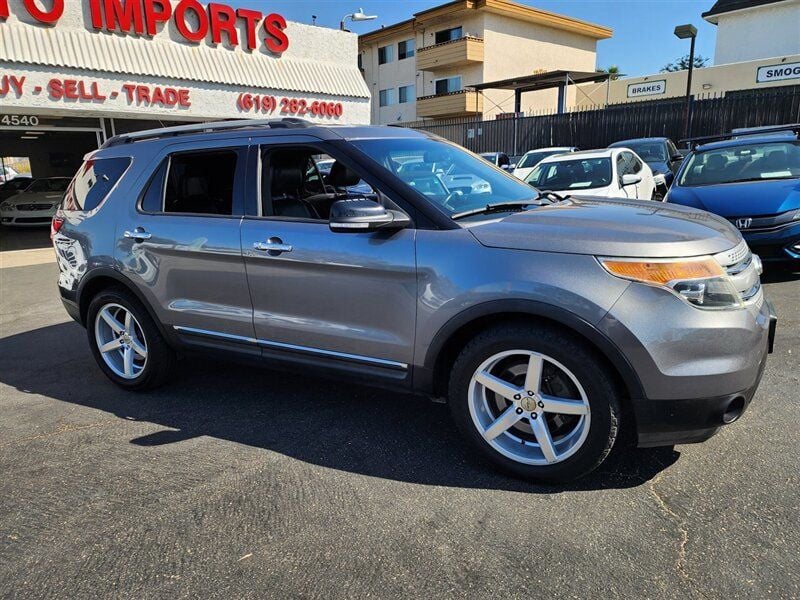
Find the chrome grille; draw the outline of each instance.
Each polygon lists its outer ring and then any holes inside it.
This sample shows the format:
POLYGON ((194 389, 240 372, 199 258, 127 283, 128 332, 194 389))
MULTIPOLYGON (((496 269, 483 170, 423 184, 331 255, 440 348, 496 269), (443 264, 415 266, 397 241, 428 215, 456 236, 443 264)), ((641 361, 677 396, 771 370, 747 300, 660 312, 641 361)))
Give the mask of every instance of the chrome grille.
POLYGON ((731 250, 713 256, 726 271, 732 283, 741 296, 744 302, 753 302, 757 301, 761 293, 760 270, 760 261, 757 256, 753 255, 744 240, 731 250))

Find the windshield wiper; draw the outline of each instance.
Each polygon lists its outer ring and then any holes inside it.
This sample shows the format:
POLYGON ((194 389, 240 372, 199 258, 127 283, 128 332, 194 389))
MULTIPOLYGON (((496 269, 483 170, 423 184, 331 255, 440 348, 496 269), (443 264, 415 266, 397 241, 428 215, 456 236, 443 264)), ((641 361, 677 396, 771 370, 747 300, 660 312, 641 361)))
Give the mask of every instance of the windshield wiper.
POLYGON ((454 221, 466 217, 481 214, 486 214, 494 212, 500 212, 523 208, 535 204, 541 206, 542 204, 538 198, 525 201, 510 201, 487 204, 481 207, 452 214, 451 217, 454 221))

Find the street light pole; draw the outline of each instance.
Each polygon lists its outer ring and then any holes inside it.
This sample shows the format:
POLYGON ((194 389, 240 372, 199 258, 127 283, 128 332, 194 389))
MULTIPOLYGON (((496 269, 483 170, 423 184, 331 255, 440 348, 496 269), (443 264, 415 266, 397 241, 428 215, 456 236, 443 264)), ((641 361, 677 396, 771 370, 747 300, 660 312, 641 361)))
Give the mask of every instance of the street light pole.
POLYGON ((340 23, 340 31, 347 31, 346 26, 346 21, 350 20, 353 22, 358 22, 369 21, 377 19, 377 15, 366 15, 361 7, 356 13, 345 15, 342 19, 340 23))
POLYGON ((692 80, 694 67, 695 49, 695 45, 697 34, 697 28, 690 24, 680 25, 675 28, 674 33, 679 39, 691 39, 687 78, 686 99, 685 113, 684 136, 685 140, 690 137, 690 133, 692 106, 692 80))

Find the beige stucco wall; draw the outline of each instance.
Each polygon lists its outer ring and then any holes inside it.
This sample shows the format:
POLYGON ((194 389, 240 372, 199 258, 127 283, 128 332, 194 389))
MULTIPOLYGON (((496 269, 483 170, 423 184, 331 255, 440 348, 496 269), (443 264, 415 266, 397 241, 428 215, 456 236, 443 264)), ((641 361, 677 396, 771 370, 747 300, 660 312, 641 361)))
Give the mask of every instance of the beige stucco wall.
MULTIPOLYGON (((483 81, 494 81, 531 74, 537 71, 566 70, 593 71, 596 66, 596 50, 597 40, 589 37, 547 27, 494 14, 486 14, 485 39, 485 61, 483 67, 483 81)), ((500 112, 514 112, 514 92, 506 90, 487 90, 484 94, 486 100, 484 104, 484 117, 492 119, 500 112)), ((557 108, 557 90, 525 93, 522 98, 522 110, 526 113, 557 108)), ((575 103, 575 89, 569 91, 568 103, 575 103)))
MULTIPOLYGON (((670 73, 659 73, 644 77, 624 78, 611 82, 609 88, 604 84, 593 84, 580 86, 585 95, 581 93, 573 106, 584 107, 591 105, 605 106, 607 94, 610 104, 639 101, 649 101, 684 96, 686 92, 687 78, 687 70, 670 73), (652 83, 664 80, 666 85, 664 94, 633 97, 628 97, 628 90, 631 85, 652 83)), ((713 94, 722 95, 730 91, 776 87, 788 85, 800 85, 800 73, 796 78, 757 83, 758 68, 776 65, 796 65, 800 68, 800 53, 789 56, 784 56, 696 69, 693 74, 692 93, 696 95, 704 94, 709 95, 713 94)))
POLYGON ((720 65, 762 59, 781 55, 800 54, 800 0, 785 0, 781 2, 723 14, 717 16, 717 33, 714 65, 720 65))

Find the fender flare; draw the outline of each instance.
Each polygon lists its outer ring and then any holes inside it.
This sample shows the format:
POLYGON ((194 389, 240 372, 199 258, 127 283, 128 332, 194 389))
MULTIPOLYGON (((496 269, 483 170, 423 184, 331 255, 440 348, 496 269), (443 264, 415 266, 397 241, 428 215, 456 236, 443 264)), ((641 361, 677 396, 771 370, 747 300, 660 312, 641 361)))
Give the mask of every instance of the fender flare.
POLYGON ((76 299, 81 318, 81 324, 86 327, 85 319, 88 308, 88 304, 91 300, 84 297, 87 288, 91 282, 101 277, 113 279, 123 287, 134 295, 144 307, 164 338, 168 340, 172 338, 164 326, 157 317, 148 300, 131 280, 115 269, 108 267, 98 267, 93 269, 84 276, 79 284, 76 294, 76 299))
POLYGON ((640 380, 635 370, 625 355, 616 344, 595 326, 584 319, 567 310, 557 306, 533 300, 515 299, 502 299, 481 303, 466 309, 452 318, 438 330, 427 350, 417 383, 424 389, 432 389, 437 362, 442 351, 453 335, 464 326, 483 317, 505 313, 514 313, 543 318, 557 323, 583 337, 608 359, 621 376, 631 399, 641 399, 646 397, 640 380))

